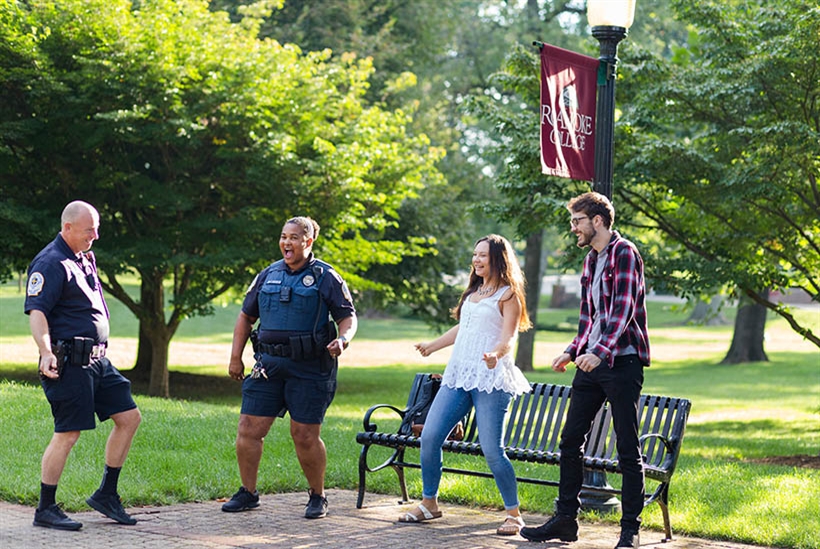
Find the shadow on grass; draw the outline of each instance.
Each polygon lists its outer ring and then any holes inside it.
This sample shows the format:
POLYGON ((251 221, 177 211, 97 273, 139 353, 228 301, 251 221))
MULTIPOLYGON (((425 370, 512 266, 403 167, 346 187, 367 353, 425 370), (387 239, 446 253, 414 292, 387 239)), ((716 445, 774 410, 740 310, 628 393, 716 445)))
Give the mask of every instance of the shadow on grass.
MULTIPOLYGON (((241 384, 225 376, 199 374, 171 371, 169 375, 169 381, 171 398, 185 400, 204 402, 214 404, 239 405, 241 398, 241 384)), ((29 366, 4 365, 0 372, 0 381, 11 381, 28 385, 40 386, 40 381, 36 372, 29 366)), ((137 379, 132 379, 129 370, 121 372, 132 382, 132 392, 136 395, 148 396, 149 380, 137 379)))
MULTIPOLYGON (((241 383, 224 376, 220 376, 170 371, 169 376, 170 397, 176 399, 205 402, 215 404, 239 405, 241 398, 241 383)), ((143 395, 148 395, 148 380, 132 379, 132 390, 134 394, 143 395)), ((127 378, 128 372, 124 372, 127 378)))

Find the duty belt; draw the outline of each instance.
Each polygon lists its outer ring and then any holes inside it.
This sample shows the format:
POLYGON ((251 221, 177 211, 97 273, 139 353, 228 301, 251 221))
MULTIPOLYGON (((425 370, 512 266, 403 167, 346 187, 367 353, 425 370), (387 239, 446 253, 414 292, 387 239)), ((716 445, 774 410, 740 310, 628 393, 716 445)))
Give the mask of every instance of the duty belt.
POLYGON ((284 357, 290 357, 292 352, 292 347, 287 344, 268 344, 259 342, 258 345, 258 350, 263 353, 273 356, 284 357))
MULTIPOLYGON (((74 344, 72 340, 58 340, 52 347, 52 352, 58 355, 58 351, 61 351, 71 358, 74 344)), ((101 344, 96 344, 91 346, 88 356, 89 360, 97 360, 95 359, 105 358, 107 345, 105 342, 101 344)))

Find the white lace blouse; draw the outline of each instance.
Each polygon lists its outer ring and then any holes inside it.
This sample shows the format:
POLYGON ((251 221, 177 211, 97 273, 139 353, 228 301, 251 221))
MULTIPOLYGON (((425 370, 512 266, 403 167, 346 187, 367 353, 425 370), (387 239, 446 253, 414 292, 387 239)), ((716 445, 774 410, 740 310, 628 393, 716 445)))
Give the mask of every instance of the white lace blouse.
POLYGON ((514 363, 511 351, 499 359, 495 368, 490 369, 482 359, 483 353, 492 351, 499 342, 502 334, 503 320, 499 306, 499 300, 510 286, 505 286, 500 288, 491 296, 476 302, 466 299, 462 306, 458 331, 451 356, 443 374, 442 383, 448 387, 468 390, 477 389, 488 393, 494 390, 500 390, 516 395, 529 392, 532 388, 524 375, 514 363))

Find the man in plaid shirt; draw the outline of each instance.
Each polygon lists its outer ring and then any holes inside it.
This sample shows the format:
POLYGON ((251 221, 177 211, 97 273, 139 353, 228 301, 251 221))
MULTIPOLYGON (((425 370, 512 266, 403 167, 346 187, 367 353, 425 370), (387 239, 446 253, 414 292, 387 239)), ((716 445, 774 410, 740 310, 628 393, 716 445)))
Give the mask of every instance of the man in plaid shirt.
POLYGON ((613 230, 614 210, 609 200, 601 194, 591 192, 580 195, 569 202, 567 207, 571 215, 571 231, 577 236, 577 246, 591 248, 585 260, 581 280, 581 301, 578 333, 566 350, 552 361, 553 371, 564 372, 568 363, 574 362, 577 368, 572 384, 572 395, 565 425, 562 432, 559 493, 554 516, 542 526, 522 528, 521 535, 531 541, 563 540, 577 540, 579 500, 583 479, 583 448, 596 413, 605 400, 609 399, 617 441, 618 457, 623 476, 621 534, 616 547, 639 548, 639 530, 644 502, 644 478, 639 440, 637 410, 644 378, 643 368, 650 365, 650 356, 645 304, 645 286, 642 259, 636 247, 613 230))

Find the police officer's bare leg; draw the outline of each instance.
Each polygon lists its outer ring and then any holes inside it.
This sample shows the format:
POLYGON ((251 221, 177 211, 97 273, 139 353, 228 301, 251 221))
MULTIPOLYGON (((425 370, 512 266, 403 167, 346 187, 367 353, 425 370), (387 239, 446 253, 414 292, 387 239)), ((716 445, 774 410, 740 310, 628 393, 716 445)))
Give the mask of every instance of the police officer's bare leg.
POLYGON ((256 492, 259 466, 262 455, 264 438, 268 433, 273 423, 275 418, 269 417, 240 414, 236 446, 237 457, 241 481, 246 490, 252 493, 256 492))
POLYGON ((107 440, 105 452, 105 463, 110 467, 122 467, 125 461, 137 429, 141 421, 141 414, 139 409, 135 408, 127 411, 118 413, 111 416, 114 426, 107 440))
POLYGON ((48 446, 44 452, 41 463, 42 472, 41 473, 43 483, 49 485, 57 485, 64 469, 68 457, 73 447, 79 438, 81 431, 71 431, 69 432, 55 432, 48 446))
POLYGON ((320 436, 321 424, 305 424, 291 420, 291 435, 293 439, 297 456, 310 488, 314 494, 324 495, 324 483, 326 467, 326 447, 320 436))

